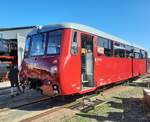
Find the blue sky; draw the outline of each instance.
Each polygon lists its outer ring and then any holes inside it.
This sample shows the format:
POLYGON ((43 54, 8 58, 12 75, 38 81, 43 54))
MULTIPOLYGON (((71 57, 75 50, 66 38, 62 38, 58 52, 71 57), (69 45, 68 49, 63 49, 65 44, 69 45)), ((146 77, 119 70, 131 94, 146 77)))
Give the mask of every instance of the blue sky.
POLYGON ((150 0, 1 0, 0 7, 0 27, 13 27, 17 26, 40 25, 45 25, 50 23, 65 22, 75 22, 84 24, 88 25, 117 36, 135 43, 140 45, 148 49, 150 54, 150 0))

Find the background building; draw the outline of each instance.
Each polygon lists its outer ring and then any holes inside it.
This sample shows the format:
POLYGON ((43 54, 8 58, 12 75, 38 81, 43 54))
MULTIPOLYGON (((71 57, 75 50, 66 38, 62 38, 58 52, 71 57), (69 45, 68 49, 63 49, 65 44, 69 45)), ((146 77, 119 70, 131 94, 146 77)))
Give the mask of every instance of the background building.
POLYGON ((36 27, 37 26, 25 26, 27 27, 23 27, 7 28, 0 28, 0 39, 4 39, 8 41, 13 41, 17 43, 17 50, 18 54, 17 55, 18 59, 18 63, 19 67, 23 58, 24 53, 25 41, 27 34, 32 31, 32 29, 36 27))

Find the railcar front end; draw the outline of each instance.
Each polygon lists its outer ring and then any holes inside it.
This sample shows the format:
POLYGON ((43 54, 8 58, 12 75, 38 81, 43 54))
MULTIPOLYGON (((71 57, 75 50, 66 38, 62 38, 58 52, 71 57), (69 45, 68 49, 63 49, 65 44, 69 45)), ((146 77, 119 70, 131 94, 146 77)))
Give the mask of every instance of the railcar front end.
POLYGON ((26 83, 29 84, 30 88, 37 89, 35 90, 39 90, 44 94, 50 95, 60 94, 60 86, 59 69, 60 65, 61 49, 62 45, 61 44, 63 40, 64 31, 62 30, 54 30, 43 32, 39 32, 39 30, 34 34, 28 35, 26 42, 25 51, 25 56, 22 64, 22 68, 20 74, 20 79, 22 83, 26 83))

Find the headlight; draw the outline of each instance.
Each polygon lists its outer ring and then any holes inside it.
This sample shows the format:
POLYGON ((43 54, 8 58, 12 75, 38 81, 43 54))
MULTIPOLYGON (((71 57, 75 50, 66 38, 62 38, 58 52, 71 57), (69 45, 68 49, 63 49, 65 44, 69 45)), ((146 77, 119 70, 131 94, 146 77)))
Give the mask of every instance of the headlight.
POLYGON ((53 75, 57 73, 58 69, 57 66, 52 66, 50 69, 50 73, 53 75))

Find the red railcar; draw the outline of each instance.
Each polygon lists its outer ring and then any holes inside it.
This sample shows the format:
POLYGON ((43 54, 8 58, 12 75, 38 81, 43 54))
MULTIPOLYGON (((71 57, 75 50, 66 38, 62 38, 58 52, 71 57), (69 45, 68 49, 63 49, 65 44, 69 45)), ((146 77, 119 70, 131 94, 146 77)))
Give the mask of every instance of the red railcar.
POLYGON ((147 71, 147 53, 145 49, 141 47, 132 44, 124 40, 114 36, 108 34, 98 30, 84 25, 72 23, 66 23, 62 24, 57 24, 46 26, 40 27, 36 29, 29 33, 26 41, 25 56, 22 64, 22 68, 20 74, 20 80, 29 82, 32 88, 42 89, 44 93, 51 95, 57 94, 60 95, 69 95, 78 93, 81 94, 93 91, 102 86, 117 82, 123 81, 146 73, 147 71))

